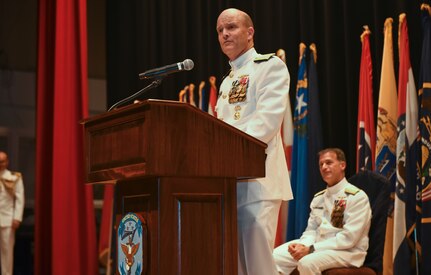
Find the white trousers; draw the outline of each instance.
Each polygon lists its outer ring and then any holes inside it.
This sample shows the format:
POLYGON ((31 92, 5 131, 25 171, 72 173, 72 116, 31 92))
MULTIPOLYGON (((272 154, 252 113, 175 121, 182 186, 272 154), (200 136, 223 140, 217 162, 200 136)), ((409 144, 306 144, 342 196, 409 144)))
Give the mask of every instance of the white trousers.
POLYGON ((321 274, 325 270, 332 268, 341 267, 348 267, 352 265, 346 261, 344 255, 340 255, 339 251, 332 250, 328 250, 324 251, 314 252, 305 256, 298 261, 293 258, 288 251, 288 245, 293 242, 297 242, 297 240, 288 242, 276 248, 275 249, 273 254, 277 269, 280 274, 290 274, 296 267, 301 275, 310 275, 321 274))
POLYGON ((247 204, 238 207, 238 275, 273 275, 278 274, 275 265, 272 254, 275 240, 278 216, 281 200, 276 200, 272 201, 260 201, 247 204))
POLYGON ((13 258, 14 252, 15 234, 15 230, 10 227, 0 227, 0 250, 1 270, 1 274, 4 275, 12 275, 13 273, 13 258))

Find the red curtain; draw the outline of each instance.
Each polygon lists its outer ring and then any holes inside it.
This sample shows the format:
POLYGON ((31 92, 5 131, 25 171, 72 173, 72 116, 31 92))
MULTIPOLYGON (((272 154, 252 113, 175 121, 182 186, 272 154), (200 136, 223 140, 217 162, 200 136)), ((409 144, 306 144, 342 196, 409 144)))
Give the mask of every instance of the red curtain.
POLYGON ((37 85, 36 182, 35 207, 35 274, 97 274, 96 234, 92 187, 84 184, 83 128, 79 121, 88 116, 86 4, 86 0, 39 0, 37 85))

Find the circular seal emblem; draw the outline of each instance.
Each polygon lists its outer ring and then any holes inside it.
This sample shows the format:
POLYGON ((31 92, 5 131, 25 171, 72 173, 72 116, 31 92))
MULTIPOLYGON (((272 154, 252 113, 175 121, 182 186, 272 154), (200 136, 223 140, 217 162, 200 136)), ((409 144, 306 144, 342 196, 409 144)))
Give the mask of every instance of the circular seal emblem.
POLYGON ((117 243, 118 245, 117 250, 118 258, 117 256, 118 270, 119 274, 124 275, 135 275, 142 274, 143 268, 143 261, 142 263, 143 255, 143 230, 142 219, 137 214, 133 213, 127 213, 122 219, 119 225, 117 237, 117 243))

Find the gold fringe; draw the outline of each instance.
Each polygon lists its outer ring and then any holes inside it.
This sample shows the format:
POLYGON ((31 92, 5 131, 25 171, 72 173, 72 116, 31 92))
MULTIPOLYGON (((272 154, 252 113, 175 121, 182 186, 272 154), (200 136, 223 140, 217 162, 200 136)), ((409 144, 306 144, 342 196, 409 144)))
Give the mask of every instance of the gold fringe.
POLYGON ((310 48, 311 51, 313 55, 314 61, 316 64, 317 62, 317 49, 315 44, 313 43, 312 43, 309 48, 310 48))
POLYGON ((365 25, 363 26, 364 30, 360 37, 361 43, 362 43, 364 38, 366 35, 370 35, 371 34, 371 30, 370 32, 368 25, 365 25))

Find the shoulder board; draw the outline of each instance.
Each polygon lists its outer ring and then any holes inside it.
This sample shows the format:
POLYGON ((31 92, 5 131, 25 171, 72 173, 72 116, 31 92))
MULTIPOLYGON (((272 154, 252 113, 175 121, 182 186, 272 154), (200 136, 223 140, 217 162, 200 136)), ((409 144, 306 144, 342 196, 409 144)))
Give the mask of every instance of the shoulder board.
POLYGON ((360 190, 359 188, 352 186, 348 187, 346 187, 344 191, 345 191, 346 194, 352 195, 356 195, 360 190))
POLYGON ((323 190, 315 194, 314 197, 316 197, 325 193, 326 192, 326 188, 325 190, 323 190))
POLYGON ((19 172, 12 172, 12 175, 14 175, 18 177, 18 178, 22 177, 22 174, 19 172))
POLYGON ((275 53, 272 53, 268 54, 260 55, 254 59, 254 62, 259 63, 259 62, 263 62, 267 61, 274 56, 275 56, 275 53))

